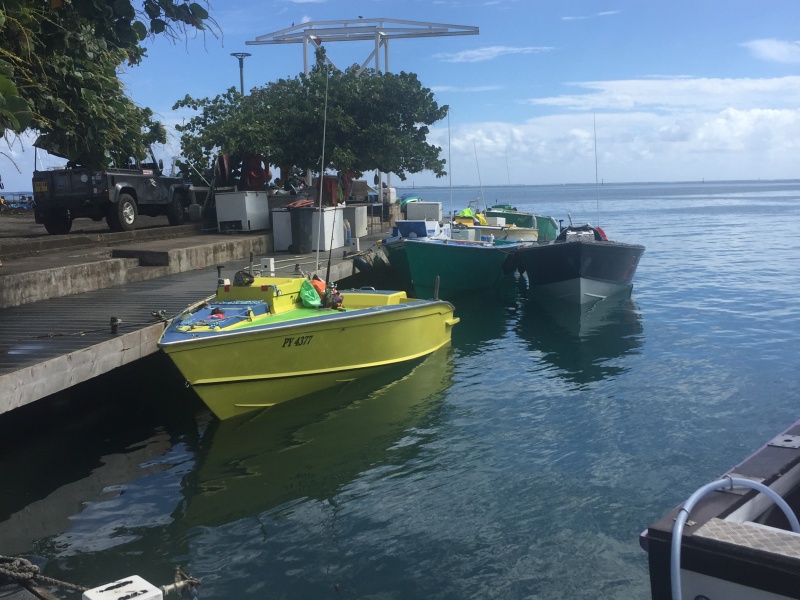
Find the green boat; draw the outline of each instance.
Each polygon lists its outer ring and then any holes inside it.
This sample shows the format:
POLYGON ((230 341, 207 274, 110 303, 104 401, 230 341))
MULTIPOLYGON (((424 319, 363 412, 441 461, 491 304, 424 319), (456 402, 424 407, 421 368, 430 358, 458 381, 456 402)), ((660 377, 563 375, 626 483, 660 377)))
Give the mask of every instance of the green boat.
POLYGON ((526 244, 518 243, 478 242, 448 239, 417 238, 402 240, 416 297, 421 298, 437 297, 442 298, 451 298, 471 292, 495 287, 502 278, 513 273, 517 266, 517 250, 526 244))
POLYGON ((552 217, 543 216, 528 212, 520 211, 508 204, 497 204, 486 210, 486 217, 501 217, 505 219, 506 225, 514 225, 515 227, 534 228, 538 230, 538 242, 555 240, 559 233, 560 229, 556 220, 552 217))
POLYGON ((391 266, 397 273, 401 281, 403 289, 411 288, 411 275, 405 247, 405 238, 399 237, 382 240, 382 247, 387 258, 391 266))

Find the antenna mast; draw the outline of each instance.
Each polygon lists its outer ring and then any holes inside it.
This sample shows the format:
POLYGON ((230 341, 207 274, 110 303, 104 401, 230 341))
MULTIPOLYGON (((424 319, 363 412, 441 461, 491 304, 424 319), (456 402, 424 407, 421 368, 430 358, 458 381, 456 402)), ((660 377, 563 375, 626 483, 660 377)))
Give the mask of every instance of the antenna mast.
POLYGON ((596 116, 593 112, 594 145, 595 166, 596 192, 596 204, 597 224, 598 228, 600 226, 599 211, 599 190, 597 149, 596 122, 596 116))

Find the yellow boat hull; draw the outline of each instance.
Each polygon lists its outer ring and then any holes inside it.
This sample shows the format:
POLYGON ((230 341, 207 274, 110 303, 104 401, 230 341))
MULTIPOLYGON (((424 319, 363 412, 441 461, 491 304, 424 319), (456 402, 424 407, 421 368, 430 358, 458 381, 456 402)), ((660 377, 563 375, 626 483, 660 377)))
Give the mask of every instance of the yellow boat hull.
MULTIPOLYGON (((396 304, 382 305, 376 293, 376 306, 341 311, 297 309, 298 318, 286 320, 285 315, 273 315, 277 322, 259 324, 257 317, 251 325, 246 324, 193 336, 189 329, 181 339, 173 330, 169 336, 165 335, 159 345, 171 359, 191 386, 218 418, 225 419, 256 409, 269 407, 358 378, 380 367, 414 359, 430 354, 450 341, 452 326, 459 321, 453 317, 453 305, 443 301, 410 301, 406 299, 396 304)), ((363 304, 363 294, 353 293, 353 305, 363 304)), ((343 291, 346 307, 348 295, 343 291)))

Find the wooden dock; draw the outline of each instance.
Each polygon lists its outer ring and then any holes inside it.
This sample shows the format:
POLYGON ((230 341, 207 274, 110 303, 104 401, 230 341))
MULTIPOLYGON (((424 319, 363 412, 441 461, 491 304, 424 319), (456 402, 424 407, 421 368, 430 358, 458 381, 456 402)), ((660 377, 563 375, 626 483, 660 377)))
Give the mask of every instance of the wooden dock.
MULTIPOLYGON (((52 253, 3 260, 0 270, 0 306, 3 310, 0 331, 0 414, 19 408, 146 356, 157 351, 157 342, 168 318, 175 316, 188 306, 214 293, 218 277, 217 265, 224 265, 223 276, 231 277, 236 271, 249 267, 251 252, 257 269, 262 258, 274 257, 276 272, 287 274, 299 269, 306 273, 318 273, 324 278, 327 270, 328 252, 320 253, 320 265, 316 253, 293 255, 285 253, 269 254, 266 249, 271 247, 270 233, 255 234, 200 234, 165 240, 149 240, 117 245, 111 250, 70 249, 52 253), (111 322, 118 319, 117 332, 112 332, 111 322)), ((354 273, 353 245, 331 251, 331 280, 340 281, 354 273)), ((358 241, 362 252, 374 252, 376 241, 387 234, 381 231, 358 241)))

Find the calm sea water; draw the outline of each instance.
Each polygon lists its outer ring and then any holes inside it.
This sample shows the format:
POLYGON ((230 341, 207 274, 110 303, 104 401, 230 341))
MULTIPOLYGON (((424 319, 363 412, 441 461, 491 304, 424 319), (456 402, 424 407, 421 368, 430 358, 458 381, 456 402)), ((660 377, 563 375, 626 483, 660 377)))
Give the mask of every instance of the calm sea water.
MULTIPOLYGON (((168 583, 175 564, 203 580, 201 598, 517 599, 648 599, 647 555, 639 548, 638 535, 645 527, 800 417, 800 322, 797 298, 800 293, 800 182, 739 182, 522 187, 453 189, 455 209, 480 196, 575 222, 599 222, 612 239, 646 245, 631 297, 586 311, 566 311, 527 298, 514 283, 490 295, 455 303, 462 322, 455 328, 451 346, 420 362, 396 369, 294 408, 220 423, 214 420, 161 356, 56 400, 45 409, 0 418, 0 554, 32 556, 49 576, 92 586, 134 573, 158 584, 168 583)), ((417 189, 426 199, 450 203, 450 189, 417 189)))

